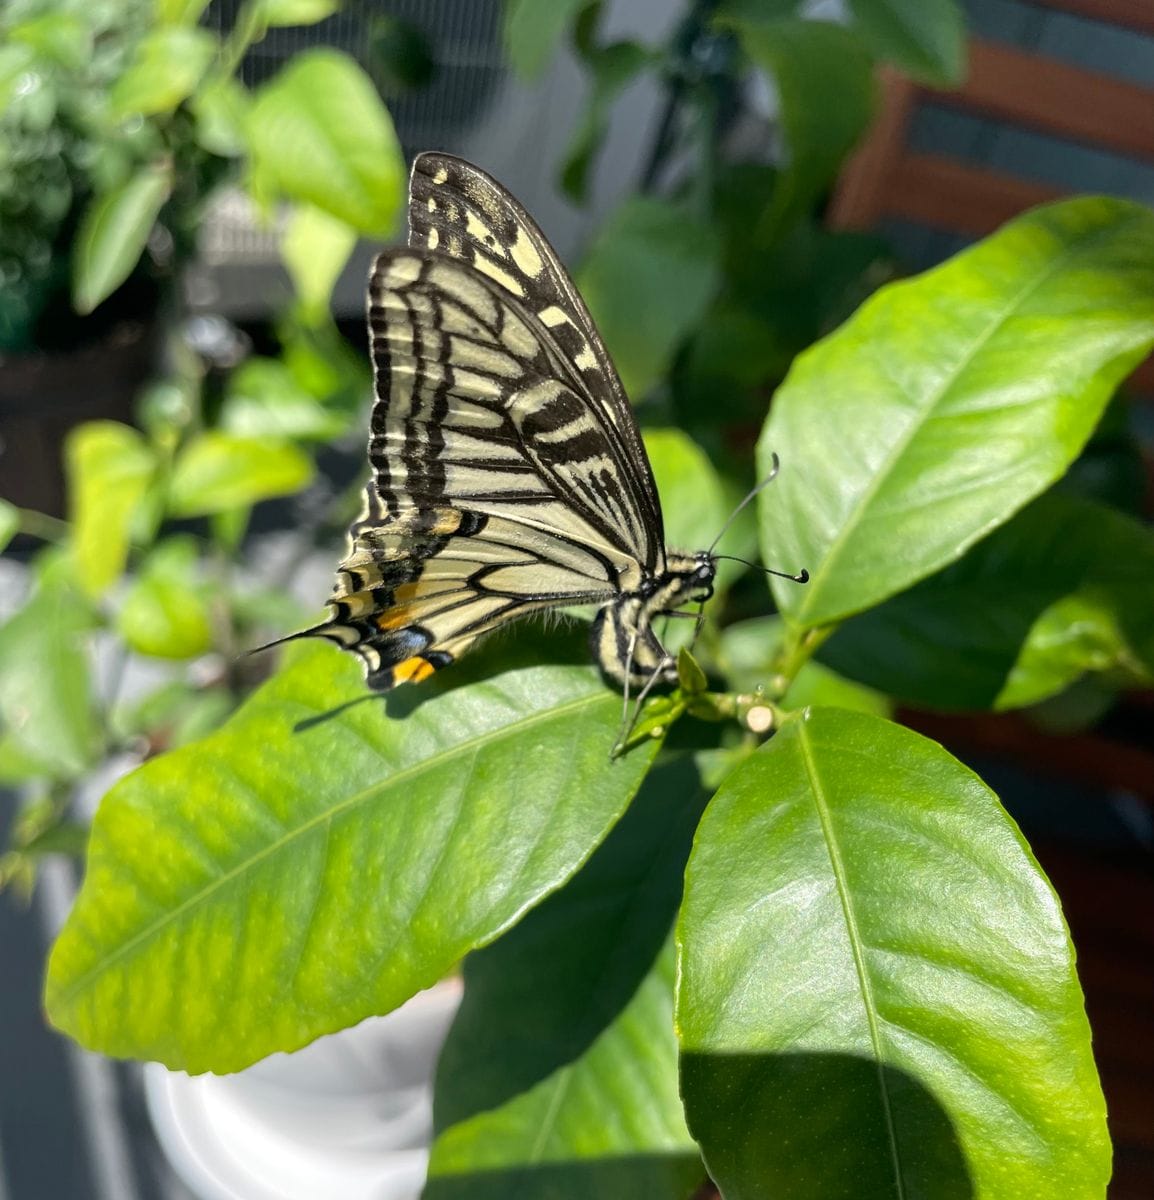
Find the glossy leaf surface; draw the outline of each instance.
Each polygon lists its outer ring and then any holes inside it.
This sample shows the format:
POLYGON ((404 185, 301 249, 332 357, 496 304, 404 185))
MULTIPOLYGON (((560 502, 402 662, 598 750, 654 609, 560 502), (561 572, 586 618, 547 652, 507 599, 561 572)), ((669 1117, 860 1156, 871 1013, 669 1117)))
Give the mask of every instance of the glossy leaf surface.
POLYGON ((4 500, 0 499, 0 553, 4 550, 18 531, 20 522, 19 513, 15 506, 4 500))
POLYGON ((73 303, 79 313, 89 313, 121 285, 139 262, 158 214, 171 193, 173 178, 171 163, 161 162, 144 168, 122 185, 93 201, 87 209, 81 222, 73 258, 73 303))
POLYGON ((366 235, 380 237, 392 234, 403 201, 406 175, 401 150, 390 117, 366 74, 349 57, 329 49, 313 49, 298 54, 275 78, 260 89, 248 118, 249 137, 260 175, 288 198, 314 205, 366 235))
POLYGON ((844 673, 879 687, 905 701, 942 709, 1011 708, 1038 702, 1072 684, 1083 672, 1112 672, 1140 683, 1154 681, 1154 534, 1141 523, 1094 502, 1060 494, 1046 494, 969 552, 963 559, 875 609, 852 619, 822 648, 823 659, 844 673))
POLYGON ((626 202, 604 225, 578 272, 578 284, 617 368, 626 391, 635 402, 662 378, 676 349, 706 311, 719 282, 720 242, 715 229, 678 204, 650 198, 635 198, 626 202))
POLYGON ((779 480, 759 498, 766 553, 810 569, 812 579, 804 589, 774 579, 773 592, 786 617, 800 626, 820 626, 874 605, 952 562, 1060 476, 1085 444, 1113 390, 1154 344, 1154 212, 1129 202, 1090 196, 1036 209, 930 273, 879 290, 845 326, 800 356, 777 394, 758 449, 763 474, 776 451, 784 464, 779 480))
POLYGON ((92 421, 73 428, 66 441, 65 456, 72 530, 72 548, 78 583, 90 597, 99 597, 123 572, 128 554, 133 521, 157 469, 156 457, 144 439, 134 428, 111 421, 92 421))
POLYGON ((702 819, 689 866, 678 934, 681 951, 677 1018, 683 1056, 682 1083, 689 1123, 727 1199, 932 1196, 954 1200, 1049 1195, 1100 1200, 1110 1171, 1109 1141, 1072 949, 1056 898, 1017 830, 983 783, 935 744, 874 716, 816 708, 788 722, 772 742, 731 772, 702 819))
POLYGON ((53 1022, 85 1044, 111 1055, 150 1058, 190 1071, 228 1071, 395 1007, 449 970, 465 953, 493 939, 576 870, 620 815, 648 769, 656 744, 610 762, 607 752, 617 734, 621 702, 601 684, 580 643, 564 651, 584 664, 509 669, 510 662, 541 660, 541 647, 523 636, 454 666, 442 676, 383 698, 367 692, 353 658, 325 645, 306 646, 215 735, 150 762, 117 784, 97 812, 85 886, 51 957, 47 1009, 53 1022))

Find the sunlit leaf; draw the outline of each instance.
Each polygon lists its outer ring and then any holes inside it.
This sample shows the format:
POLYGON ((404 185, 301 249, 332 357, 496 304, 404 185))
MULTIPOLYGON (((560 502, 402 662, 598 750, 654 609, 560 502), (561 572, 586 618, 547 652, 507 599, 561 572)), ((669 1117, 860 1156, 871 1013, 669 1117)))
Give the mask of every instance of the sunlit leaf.
POLYGON ((878 718, 824 708, 788 722, 768 746, 735 768, 711 803, 697 832, 678 932, 681 950, 677 1019, 683 1054, 682 1084, 689 1124, 726 1199, 926 1196, 946 1198, 1048 1196, 1101 1200, 1110 1171, 1110 1148, 1074 956, 1058 902, 1016 828, 981 781, 934 743, 878 718))
POLYGON ((293 445, 268 438, 244 437, 221 431, 208 431, 189 443, 176 459, 169 484, 169 507, 174 516, 191 516, 222 512, 300 490, 312 478, 313 466, 307 455, 293 445))
POLYGON ((684 338, 703 317, 719 282, 720 243, 715 229, 678 203, 650 198, 634 198, 623 204, 602 228, 578 274, 578 283, 614 360, 628 395, 637 401, 659 381, 684 338))
POLYGON ((218 51, 218 40, 208 31, 193 25, 172 24, 158 27, 146 34, 138 46, 134 60, 113 86, 109 101, 113 113, 122 117, 134 114, 147 115, 169 112, 191 95, 218 51))
MULTIPOLYGON (((522 630, 518 639, 497 643, 425 683, 382 697, 366 691, 358 663, 332 646, 309 644, 210 738, 153 760, 115 786, 97 813, 84 888, 51 957, 47 1010, 58 1027, 107 1054, 150 1058, 190 1071, 238 1069, 275 1050, 287 1050, 396 1006, 446 973, 465 953, 492 940, 577 869, 621 814, 649 766, 657 744, 610 761, 621 705, 589 665, 515 667, 548 653, 522 630)), ((580 642, 564 646, 565 658, 587 658, 580 642)))
POLYGON ((3 551, 19 530, 20 522, 19 512, 15 506, 0 498, 0 551, 3 551))
POLYGON ((313 25, 340 10, 340 0, 260 0, 262 18, 271 26, 281 26, 292 27, 313 25))
POLYGON ((1154 682, 1154 535, 1145 525, 1105 507, 1076 497, 1048 494, 1029 506, 955 564, 873 610, 852 619, 823 647, 822 657, 843 672, 883 688, 907 702, 945 709, 1010 708, 1035 703, 1063 689, 1085 672, 1127 673, 1137 681, 1154 682))
POLYGON ((205 581, 198 576, 198 554, 195 542, 191 538, 173 537, 159 544, 151 553, 125 596, 117 617, 117 627, 128 645, 139 653, 159 658, 188 659, 204 653, 212 644, 209 591, 205 581))
POLYGON ((133 428, 111 421, 94 421, 77 426, 70 432, 65 445, 65 460, 72 525, 72 548, 78 583, 90 597, 98 597, 124 572, 134 519, 157 469, 156 457, 142 436, 133 428))
POLYGON ((779 479, 759 497, 765 552, 812 573, 805 588, 773 580, 778 607, 796 624, 816 627, 872 606, 952 562, 1056 479, 1083 447, 1113 390, 1154 345, 1154 213, 1129 201, 1082 197, 1037 209, 935 270, 880 290, 846 325, 799 357, 776 397, 758 448, 763 473, 776 451, 784 464, 779 479))
POLYGON ((247 117, 250 103, 248 91, 237 80, 229 76, 213 78, 197 91, 190 101, 190 107, 196 119, 196 139, 200 146, 214 154, 229 157, 241 156, 247 149, 247 117))
POLYGON ((328 314, 332 291, 356 243, 356 231, 346 223, 311 205, 306 204, 295 207, 285 230, 281 245, 281 253, 298 297, 306 312, 314 319, 322 318, 328 314))
POLYGON ((304 389, 283 361, 254 355, 230 376, 221 413, 221 426, 228 432, 250 438, 272 437, 329 440, 340 433, 347 424, 345 415, 331 412, 304 389))
POLYGON ((384 237, 392 232, 404 198, 406 173, 401 151, 390 117, 368 77, 350 58, 331 49, 312 49, 296 55, 282 71, 258 91, 248 121, 251 148, 261 175, 286 197, 313 205, 366 235, 384 237))
POLYGON ((83 216, 77 238, 73 261, 72 293, 74 306, 80 314, 90 312, 117 289, 131 273, 140 259, 159 212, 171 193, 173 180, 171 163, 164 161, 143 168, 122 185, 92 201, 83 216))

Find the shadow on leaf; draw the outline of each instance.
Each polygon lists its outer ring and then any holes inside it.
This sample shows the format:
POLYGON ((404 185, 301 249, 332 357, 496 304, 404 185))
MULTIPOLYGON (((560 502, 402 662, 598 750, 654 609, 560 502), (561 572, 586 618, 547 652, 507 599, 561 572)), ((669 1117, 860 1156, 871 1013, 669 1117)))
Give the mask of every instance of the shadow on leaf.
POLYGON ((753 1200, 758 1197, 788 1197, 792 1200, 893 1200, 897 1197, 931 1197, 935 1200, 972 1200, 975 1191, 952 1121, 936 1099, 912 1074, 865 1058, 838 1053, 720 1054, 689 1052, 681 1057, 681 1087, 691 1131, 702 1146, 712 1176, 734 1195, 753 1200))

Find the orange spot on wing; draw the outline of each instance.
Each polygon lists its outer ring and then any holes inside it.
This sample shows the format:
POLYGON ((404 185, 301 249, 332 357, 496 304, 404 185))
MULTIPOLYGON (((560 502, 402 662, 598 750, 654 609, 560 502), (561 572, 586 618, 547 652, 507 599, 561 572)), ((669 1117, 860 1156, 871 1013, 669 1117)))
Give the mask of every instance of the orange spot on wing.
POLYGON ((419 656, 414 656, 403 661, 393 667, 393 680, 394 684, 406 682, 413 683, 418 683, 433 673, 435 669, 431 663, 419 656))

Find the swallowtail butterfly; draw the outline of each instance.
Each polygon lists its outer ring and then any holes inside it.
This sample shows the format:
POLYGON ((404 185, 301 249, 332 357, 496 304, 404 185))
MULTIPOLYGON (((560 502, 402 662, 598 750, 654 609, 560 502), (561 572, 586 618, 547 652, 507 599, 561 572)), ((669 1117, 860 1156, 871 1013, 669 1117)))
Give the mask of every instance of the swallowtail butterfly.
POLYGON ((711 596, 717 563, 709 550, 686 555, 665 548, 662 513, 650 465, 623 387, 582 299, 539 228, 509 192, 476 166, 442 153, 424 153, 415 160, 410 181, 408 245, 381 253, 370 276, 368 319, 376 389, 368 453, 372 472, 362 513, 350 528, 348 553, 338 570, 329 621, 305 633, 328 638, 363 658, 368 684, 379 691, 422 679, 453 662, 481 636, 515 619, 553 606, 599 605, 591 633, 592 652, 604 675, 627 692, 676 679, 676 666, 653 629, 654 618, 711 596))

